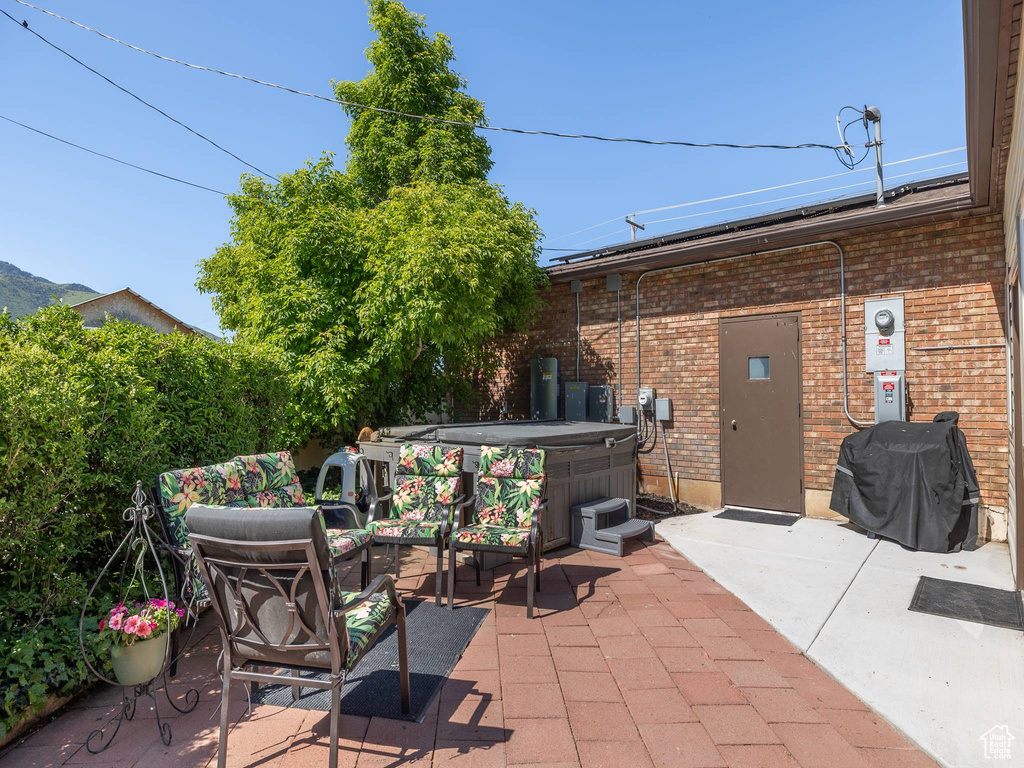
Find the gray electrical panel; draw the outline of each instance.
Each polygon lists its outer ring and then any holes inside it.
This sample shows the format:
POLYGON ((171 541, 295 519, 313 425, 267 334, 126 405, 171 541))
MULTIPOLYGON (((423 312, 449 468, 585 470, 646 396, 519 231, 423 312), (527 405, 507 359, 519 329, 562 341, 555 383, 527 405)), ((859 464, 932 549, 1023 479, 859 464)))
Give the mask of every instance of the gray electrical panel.
POLYGON ((903 371, 890 371, 888 372, 875 372, 874 377, 875 415, 875 423, 879 424, 886 421, 906 421, 905 396, 906 389, 903 371))
POLYGON ((557 358, 531 358, 530 418, 536 420, 556 420, 560 418, 560 370, 557 358))
POLYGON ((622 405, 618 411, 618 421, 623 424, 636 424, 636 410, 635 406, 628 406, 622 405))
POLYGON ((588 420, 596 422, 612 422, 614 415, 614 391, 611 386, 601 385, 597 385, 589 387, 588 420))
POLYGON ((906 369, 905 352, 904 300, 901 295, 889 298, 864 300, 865 318, 865 339, 866 367, 868 372, 887 371, 902 371, 906 369))
POLYGON ((655 401, 655 419, 662 422, 671 420, 671 400, 668 398, 657 398, 655 401))
POLYGON ((588 392, 589 386, 587 382, 567 382, 565 389, 566 393, 565 410, 565 417, 567 421, 587 421, 588 392))

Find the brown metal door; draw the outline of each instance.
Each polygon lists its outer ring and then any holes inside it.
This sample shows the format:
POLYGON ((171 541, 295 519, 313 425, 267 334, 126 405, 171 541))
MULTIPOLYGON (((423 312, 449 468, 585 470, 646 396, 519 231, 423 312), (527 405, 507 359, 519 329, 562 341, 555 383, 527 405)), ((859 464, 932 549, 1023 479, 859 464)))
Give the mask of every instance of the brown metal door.
POLYGON ((803 513, 800 342, 799 315, 770 315, 721 320, 719 329, 720 361, 721 461, 724 504, 803 513))

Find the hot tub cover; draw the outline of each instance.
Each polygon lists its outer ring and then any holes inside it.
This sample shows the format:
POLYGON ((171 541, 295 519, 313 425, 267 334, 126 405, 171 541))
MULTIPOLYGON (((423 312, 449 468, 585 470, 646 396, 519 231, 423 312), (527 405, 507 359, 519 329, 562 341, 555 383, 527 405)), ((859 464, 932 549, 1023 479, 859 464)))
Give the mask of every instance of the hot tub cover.
POLYGON ((976 547, 979 486, 963 433, 957 426, 958 413, 944 412, 936 416, 933 422, 885 422, 846 437, 842 443, 836 469, 830 508, 864 529, 918 550, 941 553, 976 547))

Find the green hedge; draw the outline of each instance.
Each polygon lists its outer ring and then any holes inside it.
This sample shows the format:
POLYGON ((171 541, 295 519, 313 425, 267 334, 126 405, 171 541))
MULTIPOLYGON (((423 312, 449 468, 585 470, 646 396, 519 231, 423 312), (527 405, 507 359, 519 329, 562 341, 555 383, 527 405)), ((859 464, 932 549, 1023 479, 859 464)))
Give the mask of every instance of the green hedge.
POLYGON ((121 517, 137 478, 148 488, 157 474, 167 469, 214 463, 235 455, 281 449, 290 394, 285 374, 263 350, 195 335, 163 334, 131 323, 109 322, 97 330, 84 329, 77 313, 65 307, 51 307, 15 322, 0 314, 0 698, 0 739, 23 717, 55 694, 68 694, 88 679, 78 651, 77 618, 88 587, 126 530, 121 517))

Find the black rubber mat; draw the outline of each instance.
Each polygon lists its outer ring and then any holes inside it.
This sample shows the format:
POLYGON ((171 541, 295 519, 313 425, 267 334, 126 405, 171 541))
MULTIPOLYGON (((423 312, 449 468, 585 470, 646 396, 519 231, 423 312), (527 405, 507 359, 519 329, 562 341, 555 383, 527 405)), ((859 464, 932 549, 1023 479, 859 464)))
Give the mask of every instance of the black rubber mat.
POLYGON ((783 513, 775 513, 727 508, 713 517, 724 519, 781 526, 793 526, 800 516, 783 513))
MULTIPOLYGON (((445 607, 437 607, 433 601, 406 599, 408 651, 411 692, 411 714, 401 713, 398 667, 397 631, 392 626, 359 662, 346 680, 342 689, 341 714, 382 717, 420 722, 489 611, 483 608, 460 607, 450 611, 445 607)), ((330 690, 303 688, 300 698, 293 702, 290 685, 270 685, 261 687, 253 700, 254 705, 260 703, 311 710, 330 711, 330 690)))
POLYGON ((922 576, 908 610, 978 623, 1024 631, 1024 606, 1019 592, 922 576))

